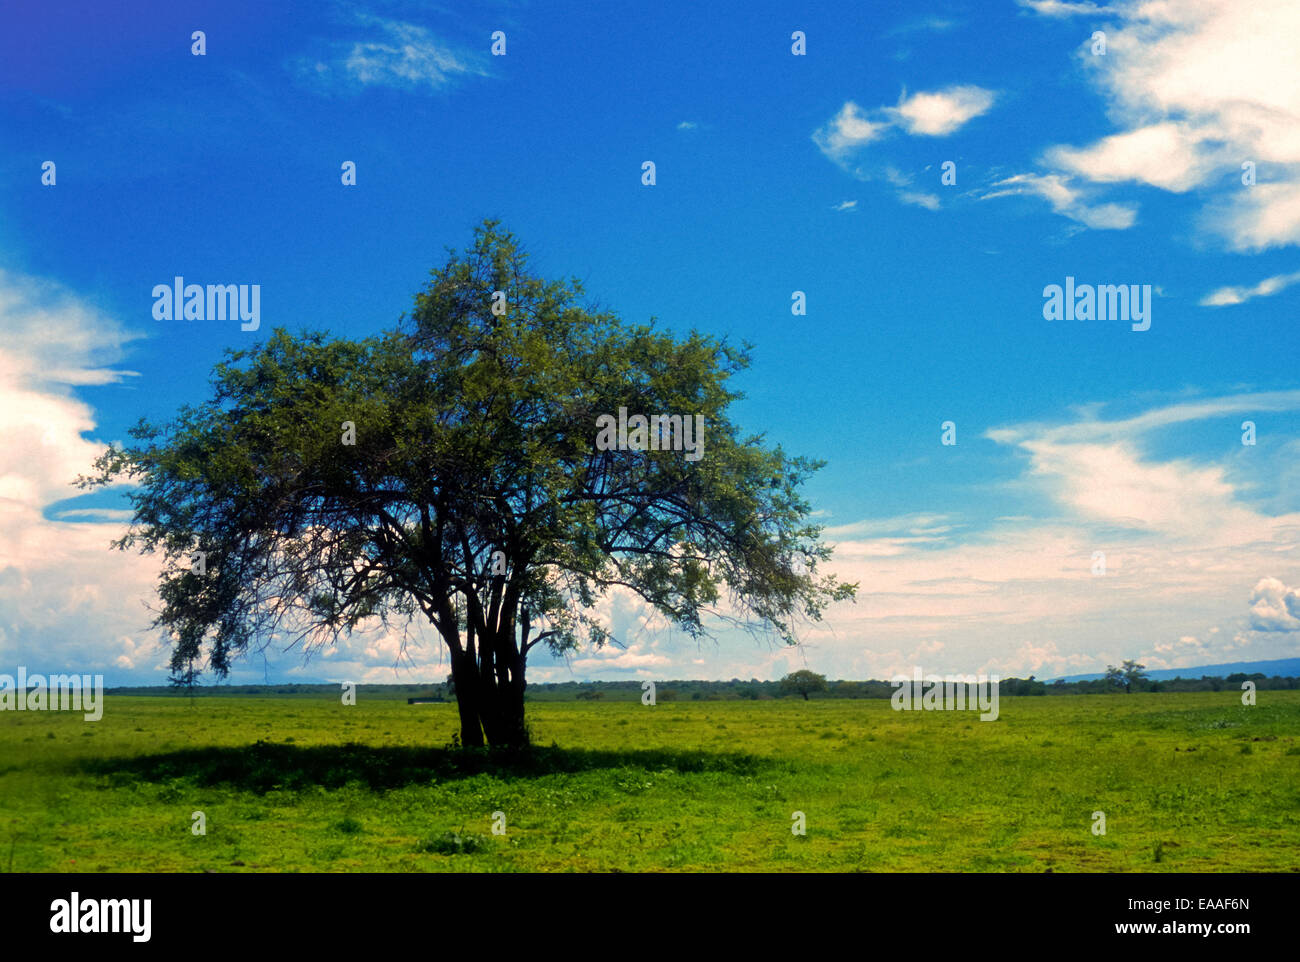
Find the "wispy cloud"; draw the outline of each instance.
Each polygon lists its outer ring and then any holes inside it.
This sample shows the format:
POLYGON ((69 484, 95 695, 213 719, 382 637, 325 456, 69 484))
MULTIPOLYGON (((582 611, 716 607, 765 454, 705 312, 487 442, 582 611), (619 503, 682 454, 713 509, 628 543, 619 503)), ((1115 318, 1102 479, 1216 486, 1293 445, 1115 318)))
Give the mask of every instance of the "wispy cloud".
MULTIPOLYGON (((1137 656, 1153 667, 1182 667, 1253 649, 1263 657, 1279 657, 1267 644, 1268 632, 1300 630, 1300 593, 1292 586, 1300 572, 1292 553, 1300 542, 1300 513, 1269 514, 1248 502, 1249 481, 1236 476, 1225 461, 1152 456, 1162 431, 1248 411, 1300 411, 1300 390, 1206 398, 1152 408, 1131 416, 1106 420, 1093 406, 1058 424, 1008 424, 985 435, 1025 457, 1022 469, 1004 483, 1009 506, 1036 504, 1034 511, 974 526, 953 515, 917 514, 838 525, 824 532, 835 544, 834 572, 865 587, 857 605, 838 606, 808 634, 826 660, 846 659, 869 677, 919 663, 941 668, 1048 674, 1094 669, 1137 656), (1098 551, 1105 555, 1105 575, 1093 574, 1098 551), (942 654, 915 661, 940 642, 942 654)), ((1254 470, 1267 473, 1272 467, 1256 460, 1254 470)))
POLYGON ((1083 0, 1083 2, 1065 2, 1065 0, 1017 0, 1018 5, 1046 17, 1057 18, 1064 18, 1076 16, 1094 16, 1116 12, 1115 8, 1108 6, 1100 6, 1091 0, 1083 0))
POLYGON ((993 189, 983 195, 982 200, 1015 195, 1037 196, 1047 201, 1055 212, 1093 229, 1127 229, 1135 223, 1137 211, 1135 207, 1114 203, 1091 204, 1086 201, 1082 190, 1072 185, 1069 178, 1058 174, 1029 174, 1025 173, 1001 180, 992 185, 993 189))
POLYGON ((1209 306, 1216 307, 1240 304, 1257 297, 1271 296, 1284 290, 1300 281, 1300 272, 1278 275, 1268 278, 1251 287, 1224 286, 1209 293, 1199 302, 1200 306, 1209 306))
POLYGON ((888 131, 891 125, 887 122, 872 122, 864 116, 860 107, 854 101, 847 101, 829 122, 813 134, 814 141, 826 156, 837 162, 843 162, 851 151, 880 138, 888 131))
POLYGON ((482 56, 438 38, 427 28, 414 24, 368 15, 357 16, 357 26, 372 35, 365 39, 325 42, 317 55, 300 57, 291 64, 297 76, 309 85, 326 92, 382 87, 431 92, 443 89, 466 77, 487 75, 482 56))
POLYGON ((959 26, 960 22, 954 19, 935 16, 929 16, 892 27, 883 34, 886 37, 901 36, 914 33, 925 32, 947 32, 959 26))
POLYGON ((897 106, 877 108, 869 117, 854 101, 846 101, 837 114, 813 134, 813 140, 826 157, 859 180, 866 181, 885 179, 895 188, 895 195, 901 202, 936 211, 941 202, 936 194, 912 189, 913 180, 892 165, 873 158, 865 148, 899 130, 912 136, 943 137, 950 135, 970 121, 988 111, 996 100, 995 92, 971 85, 960 85, 935 91, 901 95, 897 106))

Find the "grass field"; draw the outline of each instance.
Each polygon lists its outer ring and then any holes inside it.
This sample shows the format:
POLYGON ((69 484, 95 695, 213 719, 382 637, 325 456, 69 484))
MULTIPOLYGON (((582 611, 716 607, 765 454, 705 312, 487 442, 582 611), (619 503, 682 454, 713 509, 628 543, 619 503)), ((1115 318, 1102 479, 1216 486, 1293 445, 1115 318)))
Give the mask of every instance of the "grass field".
POLYGON ((108 696, 102 722, 87 723, 74 713, 0 713, 0 867, 14 872, 185 871, 1057 871, 1300 871, 1300 691, 1260 692, 1257 707, 1242 707, 1238 692, 1002 698, 999 721, 982 723, 974 712, 893 712, 887 700, 529 704, 538 753, 512 761, 442 748, 457 728, 455 707, 365 699, 356 706, 297 698, 197 699, 108 696), (196 810, 206 815, 206 836, 190 831, 196 810), (806 816, 807 835, 791 834, 795 811, 806 816), (1105 812, 1106 835, 1092 833, 1094 811, 1105 812), (493 812, 504 812, 506 834, 492 834, 493 812))

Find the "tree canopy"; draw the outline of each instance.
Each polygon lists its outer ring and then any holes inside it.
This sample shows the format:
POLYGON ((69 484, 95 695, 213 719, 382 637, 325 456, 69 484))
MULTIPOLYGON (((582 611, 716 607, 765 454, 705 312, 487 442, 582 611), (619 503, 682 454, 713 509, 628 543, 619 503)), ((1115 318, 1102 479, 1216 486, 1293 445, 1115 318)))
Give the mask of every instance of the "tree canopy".
POLYGON ((809 700, 809 693, 827 691, 826 677, 806 669, 801 669, 787 675, 781 680, 781 689, 783 693, 803 695, 804 700, 809 700))
POLYGON ((278 642, 312 651, 363 625, 396 626, 427 618, 449 649, 464 745, 525 745, 523 702, 526 656, 539 643, 558 653, 611 641, 610 628, 593 611, 601 595, 623 588, 693 637, 710 634, 709 617, 795 643, 800 624, 819 619, 827 603, 853 598, 856 588, 818 570, 831 557, 798 489, 822 463, 789 455, 733 424, 728 409, 740 396, 728 382, 750 363, 750 349, 695 332, 679 337, 587 305, 579 281, 549 281, 533 275, 514 237, 490 219, 479 226, 467 252, 452 252, 392 331, 359 340, 277 329, 265 344, 229 353, 213 372, 211 398, 162 425, 138 423, 128 443, 103 452, 85 488, 129 481, 133 523, 114 547, 163 553, 156 624, 173 641, 172 671, 190 670, 203 655, 218 678, 248 649, 278 642), (620 414, 700 416, 704 442, 695 461, 667 444, 598 445, 598 421, 620 414))
POLYGON ((1106 681, 1118 687, 1123 687, 1126 693, 1131 693, 1132 686, 1146 680, 1145 666, 1132 659, 1123 660, 1122 667, 1117 667, 1108 665, 1105 674, 1106 681))

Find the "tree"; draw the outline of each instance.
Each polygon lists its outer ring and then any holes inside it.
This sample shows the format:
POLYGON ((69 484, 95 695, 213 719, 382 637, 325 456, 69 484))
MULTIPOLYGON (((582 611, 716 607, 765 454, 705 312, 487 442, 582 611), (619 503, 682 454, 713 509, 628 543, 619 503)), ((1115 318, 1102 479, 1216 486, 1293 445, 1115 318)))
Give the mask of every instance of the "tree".
MULTIPOLYGON (((450 255, 393 331, 357 341, 277 329, 266 344, 230 353, 214 370, 212 398, 161 426, 141 422, 131 432, 132 443, 105 451, 83 488, 131 481, 132 524, 115 547, 164 553, 156 626, 168 632, 175 667, 208 647, 208 664, 220 678, 250 645, 300 644, 307 654, 362 625, 404 626, 425 618, 448 647, 464 745, 525 745, 524 696, 527 655, 539 643, 558 653, 611 640, 609 628, 592 610, 599 597, 616 588, 626 590, 694 637, 710 634, 708 615, 794 644, 800 623, 819 619, 827 603, 853 599, 856 587, 816 571, 831 556, 798 489, 822 463, 768 449, 729 420, 730 378, 750 364, 750 350, 694 332, 679 338, 584 305, 581 284, 534 277, 513 236, 489 220, 476 229, 471 249, 450 255), (598 443, 598 417, 632 414, 699 416, 704 447, 674 451, 633 430, 616 450, 598 443), (208 552, 202 574, 190 562, 198 551, 208 552)), ((667 421, 655 439, 686 448, 682 422, 667 421)))
POLYGON ((1132 686, 1145 680, 1146 676, 1143 670, 1146 665, 1139 664, 1134 660, 1124 660, 1121 667, 1117 667, 1108 665, 1105 674, 1105 680, 1108 685, 1124 688, 1126 694, 1131 692, 1132 686))
POLYGON ((827 691, 825 676, 803 669, 787 675, 780 682, 782 694, 801 694, 805 700, 809 700, 809 693, 827 691))
POLYGON ((1124 660, 1122 667, 1123 681, 1126 693, 1130 693, 1132 686, 1138 684, 1146 679, 1144 671, 1145 665, 1139 664, 1135 660, 1124 660))
POLYGON ((1108 665, 1105 673, 1104 680, 1108 687, 1119 687, 1124 685, 1124 681, 1123 670, 1114 666, 1108 665))

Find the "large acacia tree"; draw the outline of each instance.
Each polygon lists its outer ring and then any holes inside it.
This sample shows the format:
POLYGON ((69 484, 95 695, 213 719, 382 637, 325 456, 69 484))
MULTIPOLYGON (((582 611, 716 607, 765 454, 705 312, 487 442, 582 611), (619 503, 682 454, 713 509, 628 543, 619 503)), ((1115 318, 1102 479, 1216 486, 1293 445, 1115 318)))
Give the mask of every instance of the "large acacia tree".
POLYGON ((132 525, 115 546, 164 553, 156 625, 168 632, 175 671, 204 658, 219 678, 227 675, 233 656, 278 640, 313 650, 356 628, 427 619, 448 647, 464 745, 523 745, 525 662, 537 644, 558 652, 611 641, 608 625, 593 613, 602 595, 621 586, 692 636, 707 634, 712 615, 795 643, 799 623, 818 619, 828 602, 852 598, 855 588, 817 570, 831 556, 797 489, 821 464, 764 447, 761 436, 744 436, 729 418, 729 377, 749 364, 748 350, 696 333, 678 338, 646 326, 631 326, 584 302, 580 283, 536 278, 511 234, 485 220, 465 253, 452 252, 393 332, 357 341, 276 331, 266 344, 229 354, 214 371, 212 398, 160 426, 142 422, 131 431, 132 443, 107 449, 84 487, 131 482, 132 525), (703 456, 690 461, 681 450, 600 450, 596 419, 622 407, 633 413, 703 415, 703 456))

